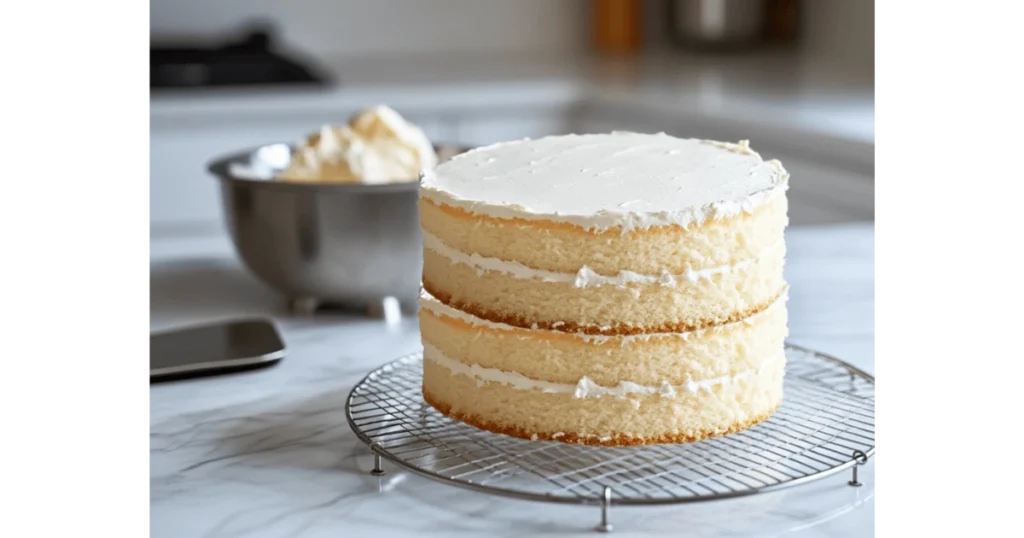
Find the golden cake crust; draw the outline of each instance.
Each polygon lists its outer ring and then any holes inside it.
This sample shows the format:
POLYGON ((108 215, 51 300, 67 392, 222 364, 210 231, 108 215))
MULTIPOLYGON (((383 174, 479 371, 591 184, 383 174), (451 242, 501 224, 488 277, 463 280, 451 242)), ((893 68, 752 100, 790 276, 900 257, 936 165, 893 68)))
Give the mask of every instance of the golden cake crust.
POLYGON ((476 214, 424 199, 418 201, 423 230, 454 250, 483 256, 515 261, 532 268, 575 273, 583 264, 601 274, 613 274, 623 269, 641 273, 659 273, 664 269, 676 275, 686 271, 739 263, 758 256, 780 239, 788 221, 786 196, 781 194, 748 213, 718 220, 713 219, 684 228, 676 226, 662 226, 640 229, 587 230, 576 225, 546 220, 502 219, 476 214))
MULTIPOLYGON (((529 220, 517 217, 508 217, 498 218, 486 215, 471 213, 464 209, 423 198, 419 204, 427 204, 453 217, 470 221, 478 220, 496 225, 506 225, 518 227, 572 231, 588 237, 615 238, 635 238, 651 234, 678 234, 679 227, 667 225, 643 229, 626 231, 616 228, 601 230, 590 230, 575 224, 542 219, 536 220, 529 220)), ((713 227, 727 227, 734 224, 734 220, 743 216, 735 216, 728 219, 718 220, 710 219, 691 226, 686 231, 699 231, 713 227)))
POLYGON ((440 413, 452 419, 486 431, 531 440, 555 441, 570 444, 580 444, 596 446, 637 446, 642 445, 691 443, 714 437, 730 435, 750 428, 768 419, 778 410, 778 406, 767 413, 733 425, 723 430, 705 430, 692 433, 678 434, 666 433, 656 437, 642 438, 626 434, 613 434, 608 437, 584 436, 569 432, 530 432, 516 426, 504 425, 473 415, 455 412, 446 404, 431 396, 424 388, 422 392, 425 401, 440 413))
POLYGON ((435 299, 424 294, 418 314, 424 346, 430 345, 446 357, 464 364, 518 373, 533 379, 576 385, 583 376, 599 385, 612 387, 625 380, 642 385, 657 386, 664 382, 678 386, 685 385, 688 381, 736 376, 761 367, 774 357, 757 350, 782 348, 785 339, 788 314, 784 302, 780 301, 756 316, 737 323, 689 333, 618 336, 593 336, 545 330, 536 330, 497 324, 491 325, 464 312, 450 309, 435 299))
POLYGON ((451 295, 437 288, 424 277, 423 288, 442 303, 485 320, 527 329, 542 329, 570 333, 574 332, 595 335, 620 336, 655 333, 679 333, 693 331, 742 320, 761 312, 773 304, 786 292, 784 288, 770 300, 742 311, 736 311, 726 319, 708 319, 699 324, 691 323, 671 322, 649 327, 638 327, 622 324, 605 327, 596 327, 592 325, 583 325, 573 321, 550 322, 537 320, 529 320, 521 316, 516 316, 489 311, 477 305, 452 300, 451 295))

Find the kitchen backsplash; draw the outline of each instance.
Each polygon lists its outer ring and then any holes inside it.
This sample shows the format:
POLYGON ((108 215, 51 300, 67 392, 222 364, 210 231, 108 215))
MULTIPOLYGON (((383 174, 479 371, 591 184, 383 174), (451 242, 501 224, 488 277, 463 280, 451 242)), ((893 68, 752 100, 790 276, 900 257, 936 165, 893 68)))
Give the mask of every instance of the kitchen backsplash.
POLYGON ((574 51, 588 46, 584 34, 587 28, 588 3, 583 0, 297 0, 151 0, 151 38, 183 35, 215 38, 251 19, 269 19, 281 33, 282 40, 291 46, 313 54, 330 56, 402 53, 574 51))
MULTIPOLYGON (((216 0, 151 0, 151 38, 178 36, 219 38, 247 21, 261 19, 272 21, 286 44, 301 51, 323 56, 383 54, 484 52, 511 53, 550 52, 570 53, 587 49, 590 45, 591 0, 216 0)), ((874 54, 874 2, 870 0, 814 0, 802 2, 803 48, 811 53, 870 68, 874 54)), ((664 18, 666 0, 642 0, 645 49, 659 49, 668 46, 664 18)))

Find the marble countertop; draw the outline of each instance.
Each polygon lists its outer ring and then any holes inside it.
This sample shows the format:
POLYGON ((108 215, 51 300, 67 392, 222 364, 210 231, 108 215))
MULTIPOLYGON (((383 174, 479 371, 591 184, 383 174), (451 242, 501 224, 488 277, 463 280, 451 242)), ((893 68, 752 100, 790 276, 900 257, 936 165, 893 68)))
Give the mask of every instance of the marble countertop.
MULTIPOLYGON (((418 331, 413 317, 393 325, 345 314, 303 319, 287 315, 280 297, 263 287, 240 268, 227 245, 220 243, 191 246, 154 243, 151 270, 151 326, 154 330, 241 315, 265 314, 276 318, 289 354, 278 366, 253 372, 151 386, 151 535, 155 537, 220 537, 451 536, 592 535, 599 516, 597 507, 554 506, 489 496, 452 487, 393 470, 380 479, 369 475, 373 457, 347 426, 343 404, 349 390, 368 370, 419 348, 418 331)), ((870 223, 789 229, 786 274, 791 285, 789 341, 835 355, 869 372, 874 373, 874 227, 870 223)), ((618 536, 750 536, 786 536, 807 537, 874 536, 874 461, 861 470, 862 488, 850 488, 845 473, 797 488, 745 498, 669 508, 613 508, 611 518, 618 536)))
POLYGON ((403 112, 467 113, 526 107, 541 108, 585 104, 604 109, 626 109, 628 113, 649 112, 660 117, 669 116, 688 121, 705 121, 720 125, 739 124, 750 138, 786 137, 791 145, 807 151, 843 152, 860 161, 873 162, 874 132, 874 69, 854 69, 827 59, 787 54, 759 53, 750 55, 712 56, 665 54, 627 58, 609 58, 586 55, 501 55, 495 54, 358 57, 323 59, 322 69, 338 79, 335 85, 313 89, 213 90, 197 94, 154 94, 150 101, 151 122, 206 122, 220 119, 290 117, 302 113, 328 117, 375 103, 386 103, 403 112))

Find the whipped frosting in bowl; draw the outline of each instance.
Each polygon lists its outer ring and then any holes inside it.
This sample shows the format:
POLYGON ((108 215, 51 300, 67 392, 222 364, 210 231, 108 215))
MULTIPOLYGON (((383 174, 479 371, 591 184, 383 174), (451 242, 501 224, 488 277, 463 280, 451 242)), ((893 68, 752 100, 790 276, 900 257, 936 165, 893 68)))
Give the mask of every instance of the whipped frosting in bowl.
POLYGON ((379 312, 382 298, 396 297, 402 305, 414 308, 419 290, 423 251, 417 207, 419 179, 423 170, 468 148, 431 143, 420 129, 386 106, 375 106, 358 111, 344 126, 326 126, 299 143, 280 142, 241 150, 212 159, 206 168, 218 181, 225 221, 240 260, 257 278, 293 301, 301 310, 325 304, 358 308, 369 305, 372 312, 379 312))
POLYGON ((418 181, 421 171, 435 167, 439 158, 433 146, 421 129, 387 106, 380 105, 364 109, 353 115, 348 124, 339 126, 326 125, 303 141, 293 152, 288 166, 277 175, 276 179, 283 182, 318 183, 358 183, 367 184, 414 183, 418 181))

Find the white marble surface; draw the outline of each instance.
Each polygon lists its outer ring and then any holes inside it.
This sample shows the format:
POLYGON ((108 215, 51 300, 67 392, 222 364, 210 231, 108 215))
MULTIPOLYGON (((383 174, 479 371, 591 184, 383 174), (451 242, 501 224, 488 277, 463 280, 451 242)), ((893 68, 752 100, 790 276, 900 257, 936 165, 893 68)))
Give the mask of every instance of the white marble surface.
MULTIPOLYGON (((151 536, 164 537, 491 536, 591 535, 599 515, 596 507, 553 506, 488 496, 458 489, 395 471, 380 479, 369 476, 370 454, 349 429, 343 413, 344 399, 353 384, 374 367, 418 348, 418 333, 413 318, 394 326, 345 314, 306 320, 291 318, 281 309, 281 299, 252 279, 238 266, 226 244, 180 245, 154 243, 151 273, 151 325, 155 329, 239 315, 266 314, 275 316, 288 348, 288 357, 270 370, 151 386, 151 536)), ((792 286, 790 305, 791 341, 839 356, 868 371, 874 373, 874 227, 869 224, 790 229, 787 277, 792 286)), ((874 532, 874 460, 862 469, 863 488, 848 488, 846 473, 794 489, 741 499, 669 508, 613 508, 612 518, 617 536, 787 536, 810 537, 872 536, 874 532)))

